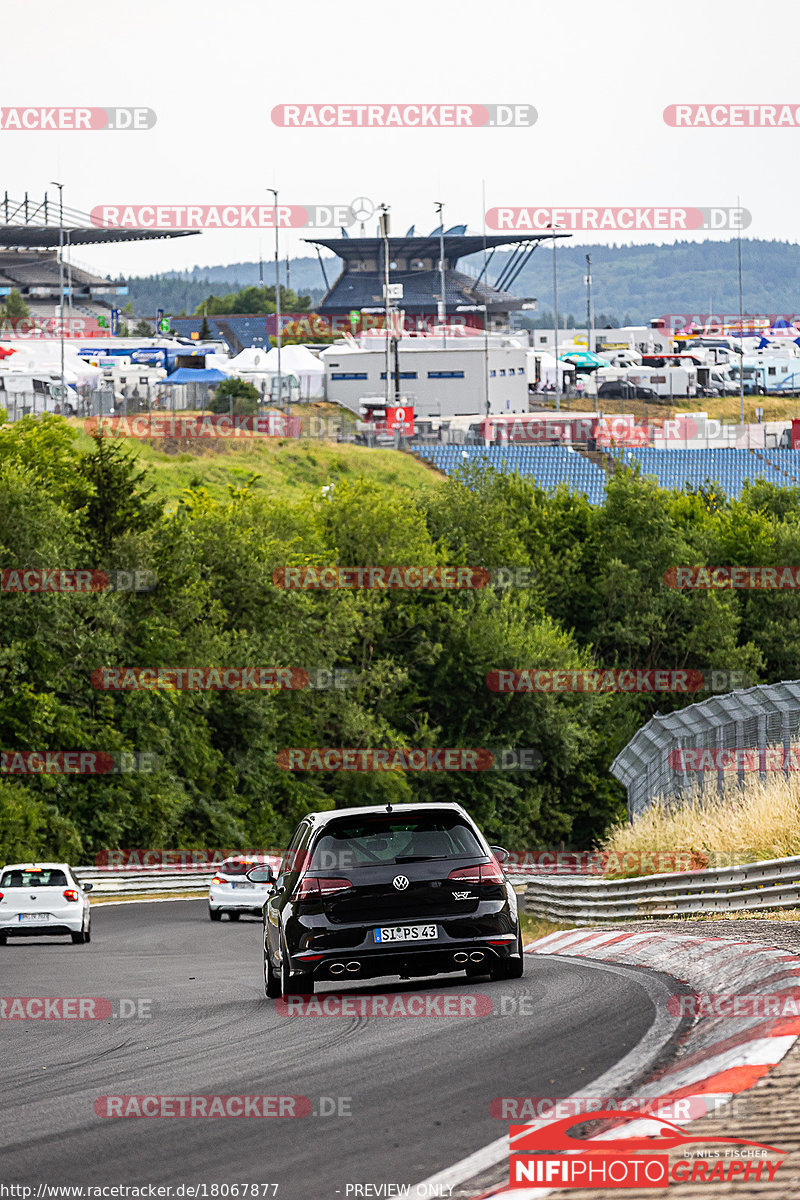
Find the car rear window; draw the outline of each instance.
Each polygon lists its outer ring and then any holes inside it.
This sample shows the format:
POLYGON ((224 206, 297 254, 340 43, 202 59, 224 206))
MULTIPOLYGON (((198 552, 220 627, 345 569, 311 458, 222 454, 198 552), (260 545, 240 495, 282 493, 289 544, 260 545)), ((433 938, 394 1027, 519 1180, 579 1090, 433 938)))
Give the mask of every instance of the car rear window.
POLYGON ((65 872, 60 869, 43 868, 37 871, 14 869, 4 872, 0 879, 0 889, 46 887, 68 887, 68 882, 65 872))
POLYGON ((392 816, 355 820, 342 819, 326 826, 324 834, 314 846, 309 869, 348 869, 407 861, 444 858, 485 856, 486 852, 477 839, 472 829, 459 818, 448 814, 443 816, 424 815, 413 817, 392 816))
POLYGON ((251 860, 247 861, 239 860, 226 860, 219 869, 219 873, 227 876, 236 877, 240 876, 245 877, 250 870, 257 866, 264 865, 259 862, 251 860))

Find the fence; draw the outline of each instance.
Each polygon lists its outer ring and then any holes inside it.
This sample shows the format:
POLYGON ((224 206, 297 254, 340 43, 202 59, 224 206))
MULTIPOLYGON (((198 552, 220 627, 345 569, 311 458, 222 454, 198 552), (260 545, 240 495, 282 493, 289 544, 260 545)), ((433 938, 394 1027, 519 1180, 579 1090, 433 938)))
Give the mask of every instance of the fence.
POLYGON ((591 925, 623 920, 637 920, 697 913, 729 912, 792 907, 800 907, 800 856, 731 867, 615 880, 579 879, 540 875, 529 881, 524 898, 524 910, 548 921, 591 925))
MULTIPOLYGON (((627 788, 629 820, 633 820, 648 808, 657 797, 677 797, 696 786, 702 787, 710 776, 715 776, 719 788, 732 776, 722 769, 689 771, 670 760, 670 751, 699 750, 710 751, 760 749, 782 746, 788 758, 792 743, 800 737, 800 680, 753 687, 714 697, 663 716, 657 715, 639 730, 611 764, 611 772, 627 788)), ((744 782, 744 766, 740 763, 737 770, 738 783, 744 782)))
MULTIPOLYGON (((179 870, 175 869, 142 868, 127 866, 123 868, 101 868, 93 866, 74 867, 73 873, 81 883, 87 882, 93 884, 92 894, 98 896, 119 894, 132 895, 166 892, 176 894, 205 891, 215 873, 214 869, 206 866, 188 867, 179 870)), ((525 882, 529 876, 517 871, 509 874, 509 881, 517 884, 525 882)))

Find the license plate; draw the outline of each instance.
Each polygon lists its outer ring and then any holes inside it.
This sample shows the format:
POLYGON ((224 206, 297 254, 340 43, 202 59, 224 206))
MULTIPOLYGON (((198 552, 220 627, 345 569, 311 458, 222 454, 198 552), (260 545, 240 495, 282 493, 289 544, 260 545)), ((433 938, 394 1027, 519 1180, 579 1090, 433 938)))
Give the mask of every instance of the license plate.
POLYGON ((438 929, 436 925, 417 925, 413 926, 376 928, 374 932, 375 943, 401 942, 424 940, 432 940, 438 938, 438 929))
POLYGON ((28 921, 49 921, 50 917, 50 914, 44 913, 28 913, 30 914, 20 913, 18 917, 19 922, 28 921))

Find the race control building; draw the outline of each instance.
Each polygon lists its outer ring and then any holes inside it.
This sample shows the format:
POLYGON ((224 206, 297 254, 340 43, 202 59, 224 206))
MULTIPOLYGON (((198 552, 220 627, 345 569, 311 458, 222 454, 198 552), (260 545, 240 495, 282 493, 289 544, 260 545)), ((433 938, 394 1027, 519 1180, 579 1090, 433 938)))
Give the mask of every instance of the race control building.
POLYGON ((384 245, 389 244, 389 282, 396 297, 392 302, 393 309, 404 312, 404 327, 407 332, 431 333, 440 322, 441 285, 440 254, 444 261, 444 309, 447 325, 500 332, 509 330, 511 312, 536 305, 514 296, 510 289, 541 240, 570 235, 559 232, 487 235, 467 233, 466 226, 454 226, 442 234, 438 229, 426 236, 416 235, 413 225, 405 236, 385 239, 379 236, 350 238, 344 229, 340 238, 305 239, 311 244, 331 251, 342 260, 342 272, 332 284, 328 281, 323 259, 319 257, 328 290, 316 312, 330 319, 333 329, 350 330, 350 313, 358 313, 375 318, 359 325, 382 327, 384 306, 384 245), (499 247, 512 247, 492 285, 488 280, 493 257, 499 247), (461 259, 485 251, 485 260, 478 270, 457 267, 461 259))

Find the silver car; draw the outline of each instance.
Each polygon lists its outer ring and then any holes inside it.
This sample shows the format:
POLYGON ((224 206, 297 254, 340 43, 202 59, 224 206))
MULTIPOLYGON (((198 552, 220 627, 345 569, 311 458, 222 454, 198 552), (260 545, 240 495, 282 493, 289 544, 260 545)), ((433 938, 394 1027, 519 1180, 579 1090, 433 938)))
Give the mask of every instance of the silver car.
POLYGON ((64 863, 30 863, 6 864, 0 875, 0 945, 6 945, 8 937, 26 937, 70 935, 73 944, 85 944, 91 941, 91 919, 88 893, 93 885, 88 883, 82 884, 76 879, 70 867, 64 863))
POLYGON ((247 877, 247 872, 256 866, 269 866, 276 874, 280 858, 263 855, 234 856, 224 861, 211 880, 208 899, 209 916, 212 921, 221 921, 223 913, 227 913, 230 920, 238 920, 241 912, 261 916, 264 905, 273 887, 273 883, 253 883, 247 877))

